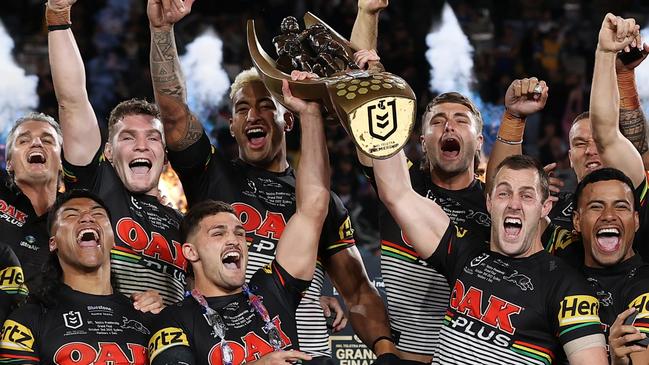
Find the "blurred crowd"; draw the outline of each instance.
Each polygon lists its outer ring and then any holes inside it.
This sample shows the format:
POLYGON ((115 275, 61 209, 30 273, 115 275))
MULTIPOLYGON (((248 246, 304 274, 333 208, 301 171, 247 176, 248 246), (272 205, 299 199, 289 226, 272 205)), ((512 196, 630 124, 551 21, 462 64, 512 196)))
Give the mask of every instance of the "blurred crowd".
MULTIPOLYGON (((475 85, 483 101, 500 105, 506 89, 513 79, 531 76, 546 80, 551 89, 548 104, 540 114, 528 118, 524 149, 524 153, 540 158, 543 163, 558 162, 557 175, 565 180, 565 190, 574 191, 576 181, 568 162, 567 132, 574 117, 588 108, 590 77, 596 40, 593 36, 607 11, 626 17, 633 17, 642 25, 649 23, 649 2, 641 0, 595 1, 478 0, 474 1, 448 1, 474 48, 475 85)), ((101 122, 105 123, 108 111, 119 101, 134 97, 144 97, 153 101, 149 69, 149 35, 145 1, 123 0, 80 1, 73 9, 73 29, 87 68, 89 97, 101 122)), ((175 28, 180 55, 185 46, 208 27, 213 27, 223 41, 223 66, 231 79, 241 70, 252 66, 245 40, 245 24, 247 19, 255 18, 259 37, 265 49, 272 50, 270 39, 279 32, 279 24, 284 16, 293 15, 299 18, 307 11, 311 11, 343 35, 350 35, 356 12, 356 0, 242 0, 229 2, 197 0, 191 15, 175 28)), ((444 1, 436 0, 393 1, 381 15, 378 50, 385 68, 407 80, 416 94, 421 109, 435 94, 429 90, 429 65, 424 55, 426 50, 425 36, 437 24, 444 1)), ((332 188, 343 199, 355 223, 359 248, 378 253, 379 243, 376 214, 376 195, 364 177, 359 175, 353 144, 344 131, 336 125, 330 125, 327 131, 332 165, 332 188)), ((14 58, 28 73, 38 75, 39 110, 56 117, 58 113, 47 57, 47 34, 43 18, 44 8, 42 0, 23 0, 4 4, 0 18, 15 42, 14 58)), ((231 106, 224 103, 219 111, 203 124, 212 124, 212 139, 226 155, 236 156, 238 148, 226 128, 231 106)), ((420 159, 419 133, 415 131, 406 150, 410 160, 420 159)), ((295 159, 299 140, 299 133, 290 133, 288 143, 295 159)))

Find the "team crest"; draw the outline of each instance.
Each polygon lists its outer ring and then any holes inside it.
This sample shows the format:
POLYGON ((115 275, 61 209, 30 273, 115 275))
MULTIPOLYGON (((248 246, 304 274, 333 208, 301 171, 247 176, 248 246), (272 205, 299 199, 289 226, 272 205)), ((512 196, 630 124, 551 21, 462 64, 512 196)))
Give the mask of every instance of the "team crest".
POLYGON ((82 321, 81 313, 77 311, 71 311, 63 314, 64 323, 66 327, 72 329, 76 329, 80 328, 83 324, 83 319, 82 321))
POLYGON ((393 97, 391 100, 386 102, 386 99, 381 99, 375 104, 367 106, 369 126, 369 132, 371 136, 380 140, 383 141, 387 140, 397 129, 397 116, 396 101, 393 97))

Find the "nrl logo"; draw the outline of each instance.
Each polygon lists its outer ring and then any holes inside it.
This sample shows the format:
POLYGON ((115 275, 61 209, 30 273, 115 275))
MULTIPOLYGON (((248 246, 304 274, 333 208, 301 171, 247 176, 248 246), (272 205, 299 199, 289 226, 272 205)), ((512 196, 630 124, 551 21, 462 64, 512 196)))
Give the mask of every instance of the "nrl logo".
POLYGON ((76 329, 80 328, 83 324, 83 319, 82 321, 81 313, 77 311, 71 311, 63 314, 64 323, 66 327, 72 329, 76 329))
POLYGON ((387 99, 380 99, 377 104, 370 105, 367 107, 369 127, 369 132, 371 136, 383 141, 387 140, 397 129, 397 118, 396 103, 395 99, 386 102, 387 99))

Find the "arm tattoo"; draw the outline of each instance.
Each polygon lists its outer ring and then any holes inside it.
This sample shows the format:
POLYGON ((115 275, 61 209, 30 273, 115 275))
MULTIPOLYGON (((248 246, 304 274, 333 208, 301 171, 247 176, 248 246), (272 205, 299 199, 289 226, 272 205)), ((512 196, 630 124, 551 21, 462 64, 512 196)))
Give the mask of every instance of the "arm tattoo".
POLYGON ((647 140, 647 135, 648 129, 646 125, 646 119, 641 108, 630 110, 620 109, 619 128, 623 135, 633 144, 640 154, 643 154, 649 150, 649 146, 647 140))
POLYGON ((165 126, 167 142, 170 149, 177 151, 182 151, 200 139, 203 132, 202 124, 191 112, 186 103, 186 92, 185 83, 180 66, 174 38, 173 30, 165 31, 152 31, 150 55, 151 73, 156 99, 159 105, 165 126))
POLYGON ((176 151, 180 151, 184 150, 199 140, 203 133, 203 128, 199 120, 187 109, 188 120, 186 132, 184 133, 184 137, 174 143, 172 149, 176 151))
POLYGON ((151 74, 155 92, 160 94, 172 96, 180 98, 183 103, 186 95, 183 76, 180 69, 173 31, 173 30, 167 31, 153 31, 151 41, 150 59, 151 69, 151 74))

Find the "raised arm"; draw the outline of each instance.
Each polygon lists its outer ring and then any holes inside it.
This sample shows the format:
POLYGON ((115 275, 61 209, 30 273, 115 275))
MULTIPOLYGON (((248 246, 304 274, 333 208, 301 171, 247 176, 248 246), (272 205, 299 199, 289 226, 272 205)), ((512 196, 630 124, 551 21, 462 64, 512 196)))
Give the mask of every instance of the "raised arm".
POLYGON ((629 140, 630 140, 641 155, 643 160, 645 170, 649 170, 649 128, 639 100, 635 77, 635 68, 645 60, 649 54, 649 45, 644 44, 641 50, 635 48, 629 52, 623 52, 619 53, 616 61, 616 71, 618 88, 620 95, 620 110, 619 125, 621 133, 629 140))
POLYGON ((540 81, 535 77, 514 80, 507 89, 505 97, 505 111, 502 117, 496 141, 494 142, 487 166, 486 181, 486 187, 485 191, 491 191, 491 187, 497 166, 507 157, 513 155, 522 154, 522 146, 526 117, 543 109, 547 101, 549 88, 544 81, 540 81))
POLYGON ((615 63, 618 52, 629 47, 636 47, 640 44, 639 37, 639 28, 633 19, 623 19, 609 13, 605 17, 601 27, 595 57, 590 103, 590 116, 592 125, 593 137, 603 162, 606 166, 617 168, 630 177, 636 187, 640 185, 644 179, 645 174, 641 156, 632 143, 622 135, 619 129, 619 94, 616 77, 615 63))
POLYGON ((444 233, 451 221, 438 204, 418 194, 412 189, 404 152, 401 151, 396 155, 384 160, 373 160, 374 173, 379 197, 403 231, 410 239, 415 249, 422 258, 428 258, 435 252, 444 233))
POLYGON ((200 122, 190 111, 186 101, 186 87, 180 64, 175 42, 173 25, 185 16, 189 14, 194 0, 148 0, 147 11, 151 35, 150 58, 150 68, 155 98, 160 110, 165 133, 166 144, 169 149, 175 151, 181 151, 198 141, 204 131, 200 122))
POLYGON ((89 101, 86 86, 85 68, 72 31, 69 26, 70 22, 70 9, 77 0, 49 0, 46 6, 46 15, 48 26, 48 41, 49 59, 54 88, 59 108, 59 119, 64 141, 63 148, 66 160, 74 165, 84 166, 90 163, 101 144, 101 136, 94 111, 89 101))
POLYGON ((357 16, 354 23, 350 39, 353 48, 358 50, 365 49, 377 49, 378 25, 380 12, 388 6, 388 0, 358 0, 357 8, 357 16))
POLYGON ((276 259, 293 277, 305 280, 311 280, 315 269, 319 240, 323 224, 327 215, 330 196, 330 182, 329 161, 324 132, 323 120, 320 111, 320 104, 313 102, 306 102, 292 96, 287 80, 283 82, 284 101, 289 108, 299 114, 301 133, 300 161, 296 178, 296 212, 289 220, 277 246, 276 259))

